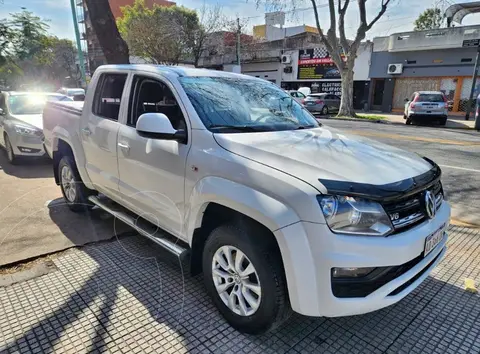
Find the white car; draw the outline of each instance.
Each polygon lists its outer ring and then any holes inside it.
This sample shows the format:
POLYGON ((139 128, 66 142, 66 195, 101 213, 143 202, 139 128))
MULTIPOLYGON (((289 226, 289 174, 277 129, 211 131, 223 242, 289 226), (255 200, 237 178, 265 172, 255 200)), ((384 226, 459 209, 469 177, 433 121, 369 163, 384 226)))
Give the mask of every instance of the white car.
POLYGON ((296 101, 301 104, 303 104, 303 102, 306 98, 306 94, 305 96, 302 92, 294 90, 288 90, 287 93, 296 101))
POLYGON ((71 101, 71 99, 62 94, 52 93, 12 92, 0 92, 0 143, 4 146, 8 160, 12 164, 18 163, 18 157, 37 157, 42 156, 46 153, 43 148, 43 137, 42 114, 45 104, 48 100, 59 101, 71 101))
POLYGON ((445 125, 447 121, 449 104, 445 95, 439 91, 417 91, 419 92, 414 92, 410 98, 405 99, 405 103, 404 118, 407 125, 410 124, 421 121, 426 123, 437 122, 441 125, 445 125))
POLYGON ((394 304, 410 293, 424 280, 445 255, 450 206, 443 198, 440 169, 433 161, 405 151, 323 126, 303 107, 290 98, 285 91, 266 81, 247 76, 217 71, 146 65, 99 66, 92 79, 85 102, 48 103, 44 112, 45 147, 53 160, 55 179, 71 209, 78 212, 97 205, 180 258, 189 257, 192 274, 203 272, 206 290, 219 310, 231 325, 244 332, 261 333, 274 328, 287 319, 292 310, 303 315, 335 317, 362 314, 394 304))

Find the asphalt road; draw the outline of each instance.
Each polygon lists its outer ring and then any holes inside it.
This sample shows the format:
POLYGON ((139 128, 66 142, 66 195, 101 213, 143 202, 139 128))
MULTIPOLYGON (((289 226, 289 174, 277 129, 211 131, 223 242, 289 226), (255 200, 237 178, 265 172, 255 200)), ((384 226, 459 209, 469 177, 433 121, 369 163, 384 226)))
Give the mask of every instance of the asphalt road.
POLYGON ((452 215, 454 221, 480 225, 480 133, 475 131, 452 129, 446 129, 437 127, 400 125, 320 119, 323 124, 366 137, 413 152, 418 153, 435 161, 442 168, 443 176, 442 180, 447 197, 453 208, 452 215))

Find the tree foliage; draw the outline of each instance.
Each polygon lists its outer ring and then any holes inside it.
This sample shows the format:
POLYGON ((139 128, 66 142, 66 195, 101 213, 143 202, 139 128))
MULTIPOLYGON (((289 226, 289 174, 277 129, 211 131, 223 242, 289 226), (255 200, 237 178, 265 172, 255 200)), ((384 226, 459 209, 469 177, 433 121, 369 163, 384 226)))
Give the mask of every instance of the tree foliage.
POLYGON ((439 8, 429 8, 424 11, 414 22, 415 27, 414 28, 415 31, 435 29, 440 28, 444 20, 444 16, 439 8))
POLYGON ((177 64, 183 60, 192 60, 197 67, 199 60, 206 48, 208 35, 220 29, 222 21, 219 7, 209 8, 205 6, 198 12, 179 6, 173 6, 167 7, 154 5, 151 9, 146 6, 144 0, 136 0, 133 5, 121 8, 123 16, 116 21, 120 32, 130 48, 132 54, 146 59, 153 63, 170 65, 177 64))
POLYGON ((17 86, 23 83, 40 84, 50 83, 54 86, 59 86, 64 84, 67 77, 71 79, 71 84, 78 84, 79 72, 76 62, 76 51, 72 41, 48 35, 47 31, 49 27, 46 20, 42 19, 31 12, 25 10, 18 13, 11 14, 10 19, 0 20, 0 80, 7 86, 17 86))
MULTIPOLYGON (((338 115, 343 116, 355 117, 356 116, 353 106, 353 84, 354 64, 357 53, 361 43, 366 37, 366 35, 385 13, 388 7, 394 0, 374 0, 378 5, 378 9, 369 20, 367 12, 366 0, 357 0, 357 7, 350 6, 353 1, 349 0, 328 0, 329 29, 325 31, 326 26, 320 21, 319 10, 320 1, 316 0, 310 0, 311 5, 320 39, 322 43, 328 51, 333 61, 339 70, 342 81, 342 92, 341 103, 338 115), (356 13, 358 17, 355 37, 352 39, 347 39, 346 32, 346 17, 348 9, 355 9, 351 13, 356 13)), ((304 2, 301 0, 256 0, 257 4, 264 3, 270 4, 277 8, 283 8, 288 7, 296 9, 299 4, 304 2)), ((369 8, 371 8, 372 0, 369 0, 369 8)))
POLYGON ((176 6, 166 7, 154 5, 151 9, 146 6, 144 0, 136 0, 133 6, 126 6, 121 8, 123 16, 117 22, 120 32, 126 41, 131 51, 132 55, 138 56, 146 59, 153 63, 160 64, 176 64, 182 59, 188 57, 191 53, 192 32, 197 30, 199 21, 196 12, 185 8, 176 6))

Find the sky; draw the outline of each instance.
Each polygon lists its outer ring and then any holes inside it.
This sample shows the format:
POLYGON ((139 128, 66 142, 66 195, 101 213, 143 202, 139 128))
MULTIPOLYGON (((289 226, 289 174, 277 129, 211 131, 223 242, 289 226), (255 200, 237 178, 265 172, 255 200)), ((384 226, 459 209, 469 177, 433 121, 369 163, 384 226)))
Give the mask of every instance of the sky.
MULTIPOLYGON (((74 34, 70 0, 3 0, 3 5, 0 0, 0 19, 8 17, 10 13, 21 11, 22 6, 44 19, 49 20, 49 32, 61 38, 75 39, 74 34)), ((378 22, 367 35, 368 40, 378 36, 384 36, 394 33, 412 30, 414 21, 422 11, 434 5, 438 0, 393 0, 386 13, 378 22)), ((204 3, 208 6, 221 5, 223 14, 230 18, 240 17, 250 30, 255 24, 264 24, 264 12, 275 10, 272 6, 257 5, 255 0, 176 0, 177 5, 181 5, 194 9, 200 9, 204 3)), ((315 26, 313 11, 309 0, 297 0, 297 11, 288 11, 286 26, 302 25, 303 24, 315 26)), ((358 8, 355 0, 351 2, 346 18, 347 28, 346 26, 347 37, 352 38, 355 34, 358 21, 358 8)), ((317 0, 321 24, 328 28, 329 20, 327 0, 317 0)), ((382 0, 367 0, 367 16, 370 20, 378 10, 382 0)), ((480 24, 480 14, 467 16, 464 20, 464 25, 480 24)), ((452 0, 443 0, 447 4, 452 4, 452 0)), ((468 0, 463 2, 472 2, 468 0)))

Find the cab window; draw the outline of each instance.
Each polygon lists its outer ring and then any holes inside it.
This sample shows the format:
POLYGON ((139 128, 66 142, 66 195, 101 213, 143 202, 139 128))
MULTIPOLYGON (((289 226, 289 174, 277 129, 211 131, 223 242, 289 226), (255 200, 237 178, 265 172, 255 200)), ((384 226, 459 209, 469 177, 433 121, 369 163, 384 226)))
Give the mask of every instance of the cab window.
POLYGON ((121 100, 127 77, 127 74, 102 74, 99 80, 95 94, 92 110, 95 115, 112 120, 118 121, 119 111, 120 113, 121 100))
POLYGON ((174 129, 179 130, 185 130, 186 126, 185 119, 176 99, 169 87, 162 82, 146 77, 137 76, 134 78, 133 87, 134 87, 133 94, 130 99, 129 112, 129 117, 127 125, 135 127, 139 117, 145 113, 163 113, 168 117, 174 129))

